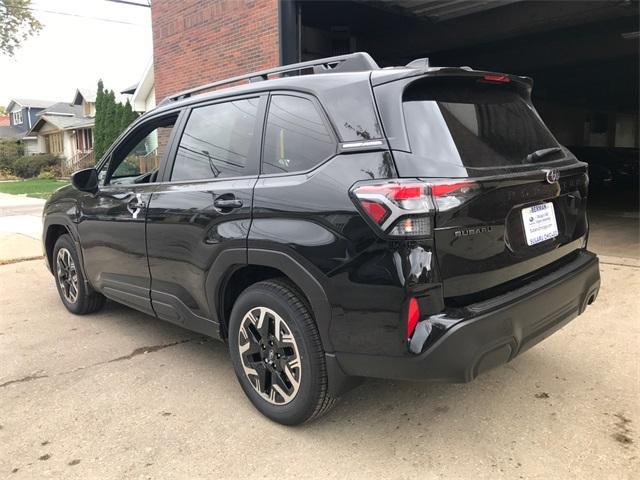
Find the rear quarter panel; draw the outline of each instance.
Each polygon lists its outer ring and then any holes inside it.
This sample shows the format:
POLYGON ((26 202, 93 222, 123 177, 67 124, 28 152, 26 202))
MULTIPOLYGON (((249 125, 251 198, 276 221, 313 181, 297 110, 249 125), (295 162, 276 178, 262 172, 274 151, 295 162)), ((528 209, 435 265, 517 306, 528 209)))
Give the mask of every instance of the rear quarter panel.
POLYGON ((330 318, 315 318, 321 331, 326 331, 330 344, 323 338, 326 351, 342 351, 393 354, 402 354, 406 352, 400 319, 408 288, 417 285, 426 291, 433 273, 427 253, 430 247, 413 242, 390 242, 378 236, 362 217, 349 196, 350 187, 357 181, 395 177, 395 170, 389 152, 376 152, 338 155, 308 174, 260 177, 254 192, 253 217, 248 239, 248 261, 252 264, 252 250, 261 249, 283 252, 294 259, 314 276, 326 292, 331 308, 330 318))

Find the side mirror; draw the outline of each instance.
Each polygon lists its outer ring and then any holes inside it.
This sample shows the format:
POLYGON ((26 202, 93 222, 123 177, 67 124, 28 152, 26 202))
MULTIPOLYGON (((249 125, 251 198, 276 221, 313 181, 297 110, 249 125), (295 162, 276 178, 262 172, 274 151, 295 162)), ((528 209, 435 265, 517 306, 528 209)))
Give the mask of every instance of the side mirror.
POLYGON ((95 168, 89 168, 77 171, 71 175, 71 183, 73 187, 80 191, 93 193, 97 192, 98 188, 98 174, 95 168))

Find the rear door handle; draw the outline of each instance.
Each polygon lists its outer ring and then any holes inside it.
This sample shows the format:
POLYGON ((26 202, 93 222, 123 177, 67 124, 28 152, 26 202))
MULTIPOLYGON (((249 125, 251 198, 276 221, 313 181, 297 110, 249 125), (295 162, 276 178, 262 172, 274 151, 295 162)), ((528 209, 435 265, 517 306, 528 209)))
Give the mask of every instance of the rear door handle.
POLYGON ((214 200, 213 204, 216 208, 225 210, 239 208, 243 206, 243 204, 241 200, 233 198, 234 199, 225 198, 227 199, 220 198, 215 200, 214 200))

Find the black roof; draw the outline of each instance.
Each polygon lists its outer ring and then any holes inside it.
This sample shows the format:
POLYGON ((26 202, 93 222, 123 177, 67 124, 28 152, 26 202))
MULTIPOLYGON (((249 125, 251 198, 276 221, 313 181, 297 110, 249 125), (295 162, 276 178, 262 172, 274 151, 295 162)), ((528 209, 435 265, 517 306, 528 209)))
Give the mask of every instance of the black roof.
MULTIPOLYGON (((451 75, 462 76, 476 76, 495 72, 476 71, 468 67, 431 67, 427 59, 416 60, 403 67, 392 67, 381 69, 367 53, 358 53, 300 63, 252 73, 215 82, 181 92, 164 99, 159 105, 141 118, 176 110, 190 105, 216 101, 223 98, 277 91, 290 91, 310 94, 318 98, 337 131, 340 140, 344 142, 381 139, 383 135, 372 94, 372 87, 377 85, 415 77, 451 75), (295 72, 302 73, 310 70, 314 73, 269 78, 269 75, 295 72), (229 84, 237 84, 230 87, 202 93, 201 92, 229 84), (249 81, 249 83, 237 85, 239 81, 249 81)), ((532 81, 526 77, 508 76, 522 87, 530 89, 532 81)))
POLYGON ((235 86, 173 101, 164 102, 140 118, 175 110, 194 104, 218 100, 223 98, 277 91, 287 91, 311 94, 319 99, 336 129, 341 142, 376 139, 382 138, 382 131, 376 115, 370 84, 370 71, 358 72, 330 73, 285 77, 235 86), (342 92, 339 96, 334 95, 337 88, 342 92))

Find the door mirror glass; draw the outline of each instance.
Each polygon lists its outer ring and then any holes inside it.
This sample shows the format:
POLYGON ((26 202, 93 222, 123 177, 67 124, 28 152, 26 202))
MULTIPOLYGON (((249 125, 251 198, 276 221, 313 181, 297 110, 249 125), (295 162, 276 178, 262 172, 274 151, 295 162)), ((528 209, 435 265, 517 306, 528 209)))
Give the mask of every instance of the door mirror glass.
POLYGON ((94 193, 98 190, 98 175, 97 171, 93 168, 89 168, 87 169, 79 170, 71 175, 71 183, 73 187, 80 191, 94 193))

